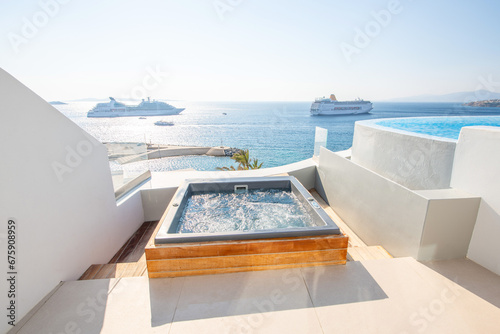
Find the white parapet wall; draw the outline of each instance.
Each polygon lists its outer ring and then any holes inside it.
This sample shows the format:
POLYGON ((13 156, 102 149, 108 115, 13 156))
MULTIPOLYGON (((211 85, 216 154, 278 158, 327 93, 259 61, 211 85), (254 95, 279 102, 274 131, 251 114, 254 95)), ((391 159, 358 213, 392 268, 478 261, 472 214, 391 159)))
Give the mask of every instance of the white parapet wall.
MULTIPOLYGON (((5 71, 0 68, 0 139, 2 143, 0 150, 1 161, 0 170, 0 234, 3 263, 7 262, 7 227, 9 220, 16 226, 15 235, 16 258, 13 269, 15 273, 15 297, 11 298, 7 296, 8 286, 5 277, 1 280, 0 286, 2 308, 14 300, 16 307, 16 321, 20 319, 61 281, 77 279, 91 264, 107 262, 143 221, 142 201, 139 191, 131 195, 127 199, 116 203, 106 149, 103 145, 5 71)), ((4 312, 0 332, 6 332, 10 327, 7 323, 4 312)))
POLYGON ((482 198, 468 254, 470 259, 500 275, 500 172, 500 127, 468 127, 462 129, 457 145, 451 182, 452 186, 466 191, 482 198))
POLYGON ((449 188, 456 141, 449 139, 416 134, 377 125, 378 120, 356 121, 353 140, 352 153, 352 161, 408 188, 416 190, 425 189, 436 189, 449 188))
POLYGON ((394 256, 410 256, 420 260, 431 260, 461 258, 466 256, 479 205, 480 199, 465 192, 454 189, 414 191, 358 164, 346 158, 344 154, 337 154, 322 147, 319 159, 317 189, 324 194, 329 204, 353 231, 368 245, 382 245, 394 256))

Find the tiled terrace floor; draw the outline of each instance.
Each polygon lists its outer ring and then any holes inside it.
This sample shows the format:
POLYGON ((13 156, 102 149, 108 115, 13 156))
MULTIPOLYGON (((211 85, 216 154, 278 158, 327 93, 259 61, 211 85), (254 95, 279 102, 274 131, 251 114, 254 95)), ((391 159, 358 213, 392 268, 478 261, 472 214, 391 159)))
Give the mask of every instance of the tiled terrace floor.
POLYGON ((445 261, 431 264, 463 285, 473 285, 471 292, 411 258, 352 261, 343 266, 331 266, 176 278, 150 279, 142 277, 63 282, 39 309, 15 329, 19 333, 197 333, 415 333, 500 333, 500 327, 500 296, 500 277, 483 269, 469 260, 445 261), (485 299, 479 297, 483 292, 485 299))

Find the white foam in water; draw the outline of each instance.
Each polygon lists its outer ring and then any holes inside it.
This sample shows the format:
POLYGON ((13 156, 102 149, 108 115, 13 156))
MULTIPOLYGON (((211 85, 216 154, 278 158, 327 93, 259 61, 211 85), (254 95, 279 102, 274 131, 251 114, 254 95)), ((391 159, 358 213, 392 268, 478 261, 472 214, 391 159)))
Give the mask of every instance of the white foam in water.
POLYGON ((293 193, 279 189, 267 189, 265 190, 250 190, 246 193, 237 194, 232 192, 206 193, 194 194, 189 198, 180 220, 177 233, 203 233, 245 231, 265 230, 269 229, 306 227, 312 225, 312 219, 303 206, 293 193))

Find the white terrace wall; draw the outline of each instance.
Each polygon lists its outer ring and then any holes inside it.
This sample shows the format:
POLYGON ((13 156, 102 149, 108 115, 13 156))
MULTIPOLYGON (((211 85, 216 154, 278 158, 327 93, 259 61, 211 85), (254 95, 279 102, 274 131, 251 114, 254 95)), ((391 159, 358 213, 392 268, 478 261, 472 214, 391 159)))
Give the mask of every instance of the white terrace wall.
POLYGON ((411 256, 417 259, 427 205, 427 200, 400 185, 377 174, 339 155, 324 148, 321 148, 318 170, 319 179, 329 204, 354 232, 368 245, 382 245, 394 256, 411 256))
POLYGON ((343 156, 322 148, 320 155, 316 188, 324 195, 330 205, 356 234, 368 245, 382 245, 394 256, 411 256, 419 260, 431 260, 461 258, 466 256, 478 210, 480 199, 455 189, 414 191, 359 165, 343 156))
POLYGON ((479 264, 500 275, 500 152, 500 129, 496 127, 469 127, 462 129, 457 145, 451 182, 452 187, 459 188, 482 198, 468 253, 468 257, 479 264))
POLYGON ((406 132, 393 129, 388 130, 378 125, 374 121, 356 121, 352 149, 352 161, 406 187, 413 190, 449 188, 455 147, 455 142, 444 138, 439 139, 429 136, 420 135, 416 136, 406 132))
MULTIPOLYGON (((0 69, 0 202, 0 234, 2 258, 2 266, 5 275, 7 256, 7 225, 10 218, 16 225, 16 304, 16 320, 20 319, 61 281, 77 279, 92 263, 106 263, 126 240, 143 221, 143 213, 140 192, 117 205, 115 199, 105 147, 50 105, 6 72, 0 69)), ((0 304, 3 310, 0 332, 5 332, 9 327, 4 313, 7 302, 7 282, 4 275, 0 284, 0 304)))

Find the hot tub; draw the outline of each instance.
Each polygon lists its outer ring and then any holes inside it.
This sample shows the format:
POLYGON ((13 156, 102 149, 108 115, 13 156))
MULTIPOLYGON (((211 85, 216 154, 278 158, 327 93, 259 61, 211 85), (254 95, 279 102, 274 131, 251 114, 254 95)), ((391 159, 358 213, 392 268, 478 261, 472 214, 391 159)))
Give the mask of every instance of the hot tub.
POLYGON ((205 180, 187 180, 176 192, 159 224, 159 228, 146 250, 149 277, 170 277, 280 268, 330 264, 344 264, 346 260, 347 246, 347 238, 317 202, 294 176, 281 176, 279 177, 233 178, 205 180), (218 222, 214 221, 203 227, 207 231, 203 232, 187 220, 192 219, 189 210, 195 211, 195 217, 220 216, 220 221, 226 221, 234 216, 234 224, 237 230, 227 231, 227 222, 221 226, 222 231, 212 231, 218 222), (245 203, 241 204, 240 197, 249 197, 252 210, 240 212, 245 203), (269 216, 259 211, 259 206, 274 206, 278 207, 278 211, 271 210, 269 216), (239 203, 236 208, 231 202, 219 209, 218 201, 227 201, 227 196, 239 203), (206 203, 204 197, 199 205, 191 203, 199 195, 210 197, 211 202, 206 203), (285 197, 284 203, 274 199, 285 197), (259 203, 258 198, 265 198, 264 203, 259 203), (276 215, 285 215, 288 219, 282 219, 276 215), (248 221, 253 224, 243 226, 248 221), (286 208, 279 212, 284 204, 286 208))
MULTIPOLYGON (((208 180, 188 180, 177 191, 172 200, 172 206, 165 217, 155 238, 155 244, 225 240, 237 240, 304 236, 335 234, 340 234, 340 230, 332 220, 294 176, 279 177, 235 178, 208 180), (257 230, 203 233, 179 233, 179 224, 186 209, 186 205, 194 194, 207 193, 231 193, 240 191, 242 196, 247 191, 270 189, 292 193, 310 218, 307 225, 303 227, 277 228, 257 230)), ((234 213, 239 208, 233 208, 234 213)))

